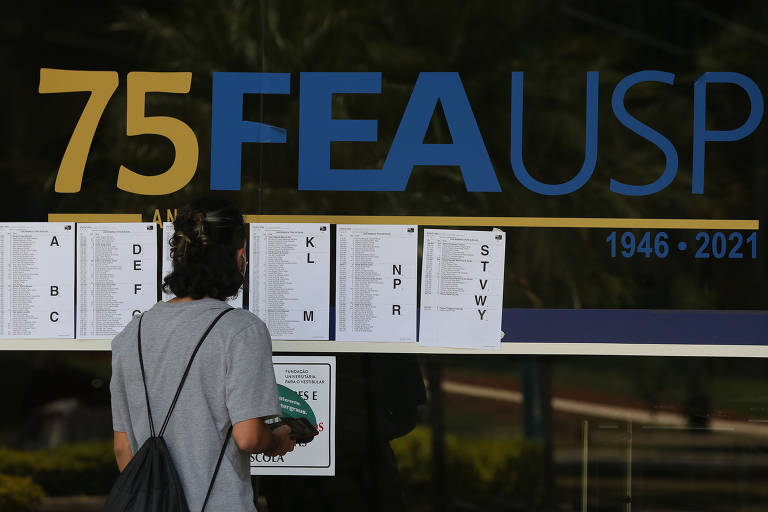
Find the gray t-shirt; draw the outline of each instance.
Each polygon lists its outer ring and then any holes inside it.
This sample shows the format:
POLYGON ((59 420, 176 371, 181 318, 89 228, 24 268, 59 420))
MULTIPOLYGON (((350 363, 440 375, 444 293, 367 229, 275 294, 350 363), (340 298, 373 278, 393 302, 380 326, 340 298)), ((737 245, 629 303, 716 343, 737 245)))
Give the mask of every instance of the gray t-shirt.
MULTIPOLYGON (((230 425, 248 419, 280 415, 276 383, 271 358, 271 339, 265 324, 256 316, 246 310, 234 310, 225 314, 211 331, 196 356, 164 435, 176 469, 179 474, 190 510, 200 510, 223 442, 230 425)), ((229 306, 216 298, 195 301, 175 303, 159 302, 144 314, 141 327, 143 356, 150 402, 155 429, 158 433, 193 350, 205 330, 218 314, 229 306)), ((127 433, 134 454, 150 435, 146 404, 138 357, 137 340, 138 318, 134 318, 112 342, 112 377, 110 386, 114 430, 127 433)), ((254 511, 248 454, 238 449, 234 440, 230 440, 207 507, 211 511, 254 511)))

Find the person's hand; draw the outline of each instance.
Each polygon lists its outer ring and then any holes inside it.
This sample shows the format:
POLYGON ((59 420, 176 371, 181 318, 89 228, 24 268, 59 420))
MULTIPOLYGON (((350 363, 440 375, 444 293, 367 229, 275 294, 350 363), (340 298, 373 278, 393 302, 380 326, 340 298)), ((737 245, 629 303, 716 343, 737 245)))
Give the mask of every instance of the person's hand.
POLYGON ((286 425, 281 426, 276 428, 271 432, 276 441, 276 444, 274 449, 270 451, 265 451, 265 455, 273 457, 285 455, 287 453, 293 451, 296 442, 290 438, 291 430, 290 426, 286 425))

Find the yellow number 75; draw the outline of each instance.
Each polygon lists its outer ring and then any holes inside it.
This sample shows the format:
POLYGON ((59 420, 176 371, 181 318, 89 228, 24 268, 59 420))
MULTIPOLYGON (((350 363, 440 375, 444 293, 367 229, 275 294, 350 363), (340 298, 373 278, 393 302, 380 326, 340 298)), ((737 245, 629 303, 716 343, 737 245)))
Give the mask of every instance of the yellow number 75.
MULTIPOLYGON (((139 174, 121 165, 118 174, 117 187, 128 192, 144 195, 162 195, 172 193, 184 187, 192 178, 196 171, 199 153, 198 142, 194 133, 188 125, 176 118, 163 116, 145 116, 145 96, 148 92, 189 93, 192 74, 188 72, 130 72, 127 78, 127 108, 126 131, 128 136, 147 134, 160 135, 170 140, 175 150, 175 159, 170 168, 162 174, 149 176, 139 174)), ((61 161, 55 184, 55 191, 59 193, 74 193, 80 191, 86 161, 98 123, 108 103, 118 86, 118 73, 113 71, 84 71, 41 68, 39 93, 92 92, 89 99, 74 130, 61 161)))

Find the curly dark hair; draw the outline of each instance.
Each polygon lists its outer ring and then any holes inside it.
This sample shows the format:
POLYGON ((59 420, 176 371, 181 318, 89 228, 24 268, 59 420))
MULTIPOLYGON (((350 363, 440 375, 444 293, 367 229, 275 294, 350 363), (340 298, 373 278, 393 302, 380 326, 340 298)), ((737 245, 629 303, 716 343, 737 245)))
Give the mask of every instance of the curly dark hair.
POLYGON ((206 197, 196 200, 180 210, 173 224, 176 233, 170 241, 173 270, 163 279, 163 290, 167 293, 172 293, 178 297, 188 297, 195 299, 210 297, 222 300, 236 295, 244 281, 236 259, 237 250, 244 247, 246 236, 245 224, 242 215, 235 205, 224 199, 206 197))

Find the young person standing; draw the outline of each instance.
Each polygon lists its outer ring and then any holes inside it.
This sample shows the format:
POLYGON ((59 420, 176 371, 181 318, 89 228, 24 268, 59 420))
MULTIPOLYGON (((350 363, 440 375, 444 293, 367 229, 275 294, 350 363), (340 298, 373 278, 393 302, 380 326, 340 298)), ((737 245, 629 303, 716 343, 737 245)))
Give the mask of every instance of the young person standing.
MULTIPOLYGON (((164 278, 163 288, 176 295, 171 301, 158 303, 139 318, 134 318, 112 342, 112 367, 111 392, 115 455, 121 472, 150 433, 147 400, 150 404, 154 425, 161 425, 197 342, 216 317, 229 308, 224 300, 237 294, 243 283, 247 263, 245 225, 241 213, 229 201, 206 198, 194 202, 180 211, 174 223, 175 234, 171 241, 172 272, 164 278), (146 398, 137 348, 139 324, 147 389, 146 398)), ((206 510, 255 511, 248 454, 282 455, 293 450, 295 442, 290 439, 290 428, 285 425, 272 431, 263 420, 280 415, 277 390, 271 359, 271 339, 265 324, 256 316, 245 310, 233 310, 223 315, 210 331, 197 353, 163 436, 181 481, 190 510, 200 510, 223 443, 231 425, 233 439, 229 441, 206 510)))

